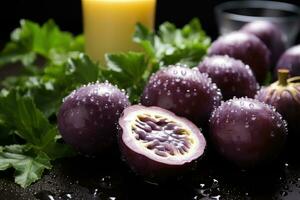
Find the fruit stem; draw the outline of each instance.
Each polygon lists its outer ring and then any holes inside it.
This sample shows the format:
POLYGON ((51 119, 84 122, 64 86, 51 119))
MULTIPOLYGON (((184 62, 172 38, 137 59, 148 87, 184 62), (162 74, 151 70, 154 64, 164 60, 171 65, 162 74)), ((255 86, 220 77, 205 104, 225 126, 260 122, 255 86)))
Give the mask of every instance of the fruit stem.
POLYGON ((289 70, 287 69, 279 69, 278 72, 278 77, 279 85, 284 86, 288 85, 287 84, 287 80, 289 76, 289 70))

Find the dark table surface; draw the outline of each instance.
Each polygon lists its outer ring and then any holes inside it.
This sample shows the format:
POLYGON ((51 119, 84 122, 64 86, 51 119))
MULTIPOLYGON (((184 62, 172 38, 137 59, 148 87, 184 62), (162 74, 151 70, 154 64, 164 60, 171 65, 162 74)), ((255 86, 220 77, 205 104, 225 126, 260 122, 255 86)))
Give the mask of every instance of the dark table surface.
POLYGON ((45 173, 42 179, 24 190, 13 182, 13 171, 0 172, 0 200, 6 200, 19 199, 17 200, 40 199, 45 200, 62 199, 121 200, 163 200, 170 199, 174 200, 227 199, 260 199, 264 200, 273 199, 300 199, 300 164, 297 153, 298 151, 293 150, 294 153, 288 152, 279 162, 264 169, 258 169, 254 171, 247 171, 238 169, 221 160, 209 155, 198 163, 198 168, 188 176, 181 180, 163 185, 158 185, 147 183, 132 173, 124 162, 120 160, 118 155, 113 155, 108 158, 88 158, 81 156, 56 161, 52 170, 45 173))

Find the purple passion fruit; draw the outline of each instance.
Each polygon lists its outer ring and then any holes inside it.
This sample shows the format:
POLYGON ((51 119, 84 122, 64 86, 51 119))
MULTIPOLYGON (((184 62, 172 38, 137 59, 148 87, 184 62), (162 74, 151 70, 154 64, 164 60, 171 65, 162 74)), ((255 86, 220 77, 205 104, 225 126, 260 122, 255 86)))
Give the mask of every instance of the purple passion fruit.
POLYGON ((85 85, 74 91, 68 96, 64 100, 58 114, 58 128, 65 142, 69 144, 81 153, 95 155, 109 151, 116 142, 117 128, 118 119, 125 108, 130 105, 127 97, 124 92, 107 82, 105 83, 98 83, 85 85))
POLYGON ((278 60, 281 55, 285 50, 285 44, 283 38, 283 34, 279 28, 274 24, 268 21, 256 21, 249 23, 242 27, 241 31, 253 34, 261 40, 267 46, 271 53, 271 66, 274 68, 278 60))
POLYGON ((274 106, 277 110, 283 117, 287 121, 289 133, 290 133, 289 137, 298 135, 300 137, 299 133, 300 125, 300 76, 288 79, 289 74, 288 70, 284 69, 280 69, 278 72, 278 81, 274 82, 274 83, 267 87, 262 88, 257 94, 256 99, 270 105, 274 106))
POLYGON ((256 93, 258 88, 258 84, 251 70, 248 65, 246 65, 239 60, 234 59, 227 56, 221 56, 215 55, 217 56, 207 57, 201 62, 198 67, 199 71, 203 73, 207 73, 212 80, 220 89, 224 100, 230 99, 234 97, 254 97, 256 93))
POLYGON ((184 118, 179 117, 167 110, 157 107, 143 107, 145 106, 134 105, 125 109, 122 116, 119 120, 120 131, 119 138, 119 143, 122 154, 124 158, 133 171, 139 175, 144 177, 149 180, 161 181, 175 176, 179 176, 188 171, 198 158, 202 156, 204 152, 206 144, 205 138, 197 127, 191 122, 184 118))
POLYGON ((234 32, 220 37, 215 41, 213 42, 209 50, 209 55, 227 55, 234 58, 238 59, 242 61, 246 64, 250 66, 256 78, 259 83, 263 83, 267 75, 270 63, 270 52, 264 43, 260 39, 255 36, 251 34, 240 32, 234 32))
POLYGON ((171 66, 160 70, 151 76, 150 80, 145 88, 141 99, 141 103, 146 106, 157 106, 171 111, 180 116, 185 117, 194 122, 194 123, 203 127, 207 125, 209 117, 214 108, 220 105, 221 101, 221 92, 208 76, 209 75, 201 73, 196 69, 192 69, 179 65, 171 66))
POLYGON ((275 73, 274 76, 277 77, 277 73, 278 69, 288 69, 291 77, 296 76, 300 76, 300 45, 299 45, 292 47, 284 52, 282 56, 280 58, 276 66, 276 68, 274 72, 275 73))
POLYGON ((241 167, 250 168, 256 166, 265 164, 274 160, 280 153, 284 146, 287 134, 286 124, 279 113, 272 107, 257 100, 246 98, 235 98, 225 102, 213 112, 213 113, 210 119, 210 134, 212 143, 221 156, 241 167))

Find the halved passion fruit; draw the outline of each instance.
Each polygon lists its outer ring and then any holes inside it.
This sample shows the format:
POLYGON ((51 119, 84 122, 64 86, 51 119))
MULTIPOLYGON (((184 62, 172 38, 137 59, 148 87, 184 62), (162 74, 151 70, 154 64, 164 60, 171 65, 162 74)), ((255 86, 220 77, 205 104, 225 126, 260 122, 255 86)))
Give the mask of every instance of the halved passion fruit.
POLYGON ((120 129, 119 140, 120 148, 123 156, 133 171, 149 180, 156 180, 158 181, 165 180, 170 177, 179 176, 191 169, 196 160, 203 155, 206 144, 206 140, 198 128, 193 123, 186 119, 177 116, 173 113, 164 109, 157 107, 146 107, 138 105, 134 105, 125 109, 122 116, 119 120, 120 129))

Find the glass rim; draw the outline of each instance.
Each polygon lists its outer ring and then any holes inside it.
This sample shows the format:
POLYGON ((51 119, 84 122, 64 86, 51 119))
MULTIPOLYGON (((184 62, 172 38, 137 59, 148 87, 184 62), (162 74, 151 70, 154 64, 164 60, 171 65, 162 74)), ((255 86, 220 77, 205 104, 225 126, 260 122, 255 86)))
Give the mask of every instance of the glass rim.
POLYGON ((231 19, 246 22, 265 19, 267 20, 274 21, 284 21, 299 20, 300 16, 300 7, 297 6, 293 4, 283 2, 271 1, 254 0, 248 1, 242 1, 238 0, 240 1, 232 1, 226 2, 216 5, 215 9, 215 13, 220 16, 221 15, 226 16, 231 19), (227 12, 229 11, 226 10, 231 9, 241 9, 244 8, 255 8, 266 9, 284 11, 291 12, 297 15, 293 16, 261 16, 257 16, 245 15, 227 12))

